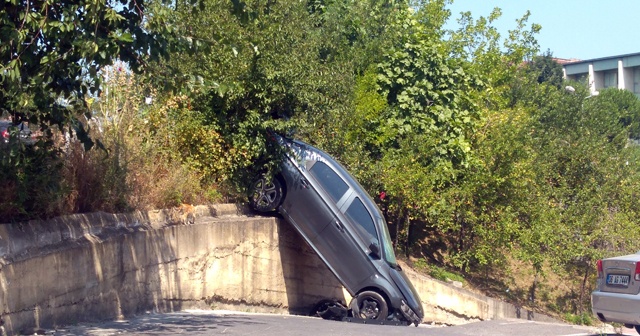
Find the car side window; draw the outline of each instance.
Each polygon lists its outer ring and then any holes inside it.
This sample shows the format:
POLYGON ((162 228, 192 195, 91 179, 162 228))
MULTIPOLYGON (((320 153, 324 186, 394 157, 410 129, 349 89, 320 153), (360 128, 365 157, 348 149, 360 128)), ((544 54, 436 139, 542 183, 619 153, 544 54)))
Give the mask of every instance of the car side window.
POLYGON ((338 202, 343 195, 347 192, 349 188, 347 184, 340 178, 338 174, 325 163, 320 160, 313 165, 309 171, 315 179, 319 182, 322 187, 330 196, 334 202, 338 202))
POLYGON ((348 208, 345 213, 351 221, 359 226, 370 235, 370 238, 373 238, 375 242, 378 242, 377 233, 374 222, 369 212, 364 205, 360 199, 356 196, 348 208))

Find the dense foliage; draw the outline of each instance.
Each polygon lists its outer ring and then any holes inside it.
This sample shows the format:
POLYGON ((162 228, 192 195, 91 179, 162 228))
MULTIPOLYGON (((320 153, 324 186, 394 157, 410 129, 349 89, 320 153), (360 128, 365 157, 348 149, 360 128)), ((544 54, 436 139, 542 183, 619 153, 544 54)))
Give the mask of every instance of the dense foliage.
POLYGON ((13 220, 43 216, 49 216, 65 212, 64 195, 70 191, 60 179, 61 167, 60 146, 53 143, 61 133, 72 134, 80 140, 87 150, 95 144, 88 134, 87 125, 81 121, 93 113, 86 99, 99 95, 103 75, 100 71, 118 59, 124 61, 131 70, 140 71, 146 60, 154 59, 164 53, 162 46, 164 39, 163 35, 151 34, 149 28, 155 28, 153 20, 145 20, 145 2, 141 0, 121 1, 107 0, 59 1, 6 0, 2 2, 0 14, 0 57, 1 61, 0 80, 0 113, 17 125, 23 122, 27 123, 42 136, 35 146, 27 148, 17 141, 11 141, 0 154, 1 188, 10 192, 0 210, 2 219, 13 220))
POLYGON ((78 212, 122 211, 224 201, 243 201, 245 184, 256 170, 274 171, 273 153, 265 141, 265 130, 272 129, 303 139, 333 154, 353 172, 384 209, 398 252, 420 264, 432 264, 473 277, 482 274, 487 287, 503 291, 505 287, 519 287, 511 299, 546 309, 579 313, 586 310, 597 258, 638 250, 636 192, 639 182, 640 100, 630 92, 609 89, 593 97, 582 83, 566 83, 550 51, 540 54, 535 37, 542 27, 528 23, 528 12, 502 37, 493 25, 502 13, 497 8, 487 18, 460 12, 457 29, 448 32, 443 25, 451 17, 447 0, 404 1, 400 0, 284 0, 6 1, 0 14, 1 60, 0 110, 16 124, 27 121, 39 139, 33 146, 17 140, 17 131, 0 150, 0 218, 6 222, 78 212), (553 298, 546 280, 556 275, 566 284, 553 298), (516 283, 514 273, 529 270, 529 283, 516 283))

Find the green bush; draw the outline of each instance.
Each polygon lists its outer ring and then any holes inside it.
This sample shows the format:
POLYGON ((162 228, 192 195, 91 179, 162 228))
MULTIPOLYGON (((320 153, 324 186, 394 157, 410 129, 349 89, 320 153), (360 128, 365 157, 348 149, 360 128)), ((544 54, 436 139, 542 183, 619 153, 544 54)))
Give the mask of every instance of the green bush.
POLYGON ((585 325, 589 326, 594 324, 593 323, 592 317, 590 313, 584 313, 578 314, 566 313, 564 317, 566 321, 571 323, 574 324, 581 325, 585 325))
POLYGON ((62 164, 59 154, 52 146, 50 142, 40 141, 33 145, 26 145, 12 138, 10 142, 0 144, 0 187, 2 191, 0 195, 0 222, 5 223, 37 218, 45 218, 55 216, 63 212, 65 199, 69 191, 60 177, 62 164))
POLYGON ((449 271, 442 267, 434 265, 428 265, 426 269, 427 273, 432 277, 439 280, 444 281, 456 281, 460 282, 464 284, 465 280, 463 276, 459 274, 449 271))

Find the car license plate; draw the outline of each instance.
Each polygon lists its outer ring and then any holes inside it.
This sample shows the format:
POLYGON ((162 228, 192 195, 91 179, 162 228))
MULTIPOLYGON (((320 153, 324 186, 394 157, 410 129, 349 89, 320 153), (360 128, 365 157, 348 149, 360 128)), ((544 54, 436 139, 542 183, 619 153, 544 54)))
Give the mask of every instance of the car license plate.
POLYGON ((607 277, 607 285, 628 286, 630 277, 627 275, 615 275, 609 274, 607 277))

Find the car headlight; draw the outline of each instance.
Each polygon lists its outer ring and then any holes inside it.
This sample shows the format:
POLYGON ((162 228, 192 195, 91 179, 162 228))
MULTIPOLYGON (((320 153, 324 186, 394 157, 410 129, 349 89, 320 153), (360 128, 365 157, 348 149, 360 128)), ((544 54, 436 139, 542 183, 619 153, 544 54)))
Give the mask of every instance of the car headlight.
POLYGON ((417 315, 409 306, 405 301, 406 300, 401 300, 401 311, 408 321, 414 323, 416 327, 421 321, 421 320, 417 315))

